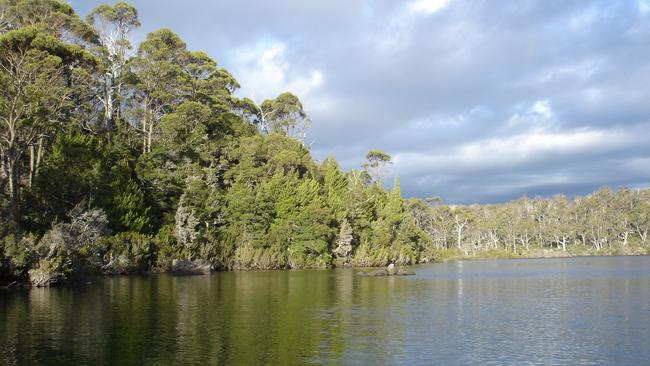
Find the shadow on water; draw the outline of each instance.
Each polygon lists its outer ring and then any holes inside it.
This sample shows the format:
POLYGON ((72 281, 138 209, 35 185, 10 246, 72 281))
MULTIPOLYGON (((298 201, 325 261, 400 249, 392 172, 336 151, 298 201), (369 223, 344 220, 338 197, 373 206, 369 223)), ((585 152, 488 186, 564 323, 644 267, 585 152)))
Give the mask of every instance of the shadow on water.
POLYGON ((87 286, 0 292, 0 360, 5 364, 279 364, 496 364, 647 364, 650 356, 650 257, 620 257, 541 260, 502 260, 449 263, 415 266, 416 277, 360 277, 351 269, 319 271, 249 272, 218 273, 210 276, 174 277, 167 275, 103 278, 87 286))

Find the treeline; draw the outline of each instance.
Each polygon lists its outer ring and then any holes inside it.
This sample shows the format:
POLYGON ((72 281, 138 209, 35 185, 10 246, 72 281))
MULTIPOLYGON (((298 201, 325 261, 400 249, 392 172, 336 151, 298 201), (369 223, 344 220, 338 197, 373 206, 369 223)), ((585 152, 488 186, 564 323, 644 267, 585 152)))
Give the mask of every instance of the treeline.
POLYGON ((529 254, 538 249, 546 250, 573 251, 580 254, 594 254, 604 250, 609 253, 633 253, 646 254, 650 221, 650 189, 638 190, 621 189, 617 191, 603 188, 587 196, 569 199, 563 195, 557 195, 549 199, 536 198, 532 199, 526 197, 504 204, 460 206, 453 207, 436 204, 436 200, 409 200, 407 206, 418 227, 431 237, 433 251, 456 249, 465 255, 494 250, 503 250, 522 255, 529 254), (630 246, 637 247, 638 251, 630 250, 630 246))
POLYGON ((154 30, 139 45, 131 45, 130 33, 140 26, 137 10, 124 2, 97 7, 83 20, 66 3, 56 0, 0 0, 0 279, 9 280, 28 278, 39 286, 92 273, 127 273, 170 269, 173 260, 204 261, 217 270, 252 269, 318 268, 345 265, 366 266, 417 263, 437 259, 442 251, 455 248, 469 253, 496 247, 518 253, 533 246, 563 248, 579 243, 600 248, 633 241, 645 243, 648 223, 648 192, 605 191, 571 202, 561 198, 526 200, 495 206, 448 207, 417 200, 403 201, 397 180, 389 192, 380 186, 391 156, 376 150, 369 151, 363 168, 344 173, 332 157, 316 163, 302 141, 311 122, 299 99, 289 92, 259 104, 234 95, 240 84, 205 53, 188 50, 185 43, 169 29, 154 30))
POLYGON ((260 104, 234 95, 239 86, 235 78, 204 53, 188 50, 185 43, 169 29, 154 30, 137 46, 130 45, 130 33, 140 25, 136 9, 124 2, 97 7, 83 20, 66 3, 55 0, 0 0, 0 143, 1 179, 0 272, 3 278, 30 278, 34 283, 45 284, 89 273, 123 273, 169 269, 173 259, 206 260, 217 270, 327 267, 335 264, 382 265, 390 261, 415 263, 428 240, 406 211, 398 186, 388 193, 376 183, 390 158, 381 152, 371 152, 364 170, 343 173, 333 158, 316 164, 302 141, 311 122, 298 98, 288 92, 260 104))

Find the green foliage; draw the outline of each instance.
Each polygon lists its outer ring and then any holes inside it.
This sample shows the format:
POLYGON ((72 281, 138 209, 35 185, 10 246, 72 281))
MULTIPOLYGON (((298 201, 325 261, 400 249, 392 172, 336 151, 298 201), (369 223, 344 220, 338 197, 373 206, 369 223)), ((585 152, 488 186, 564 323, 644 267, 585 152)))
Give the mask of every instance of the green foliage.
POLYGON ((35 262, 37 258, 35 245, 36 239, 32 236, 17 237, 13 234, 9 234, 0 240, 0 278, 14 279, 26 276, 27 272, 35 262))
POLYGON ((273 100, 267 100, 262 103, 260 107, 260 112, 265 125, 269 127, 270 131, 282 133, 290 137, 304 140, 306 129, 310 126, 311 122, 304 110, 301 102, 296 96, 286 91, 273 100))
POLYGON ((346 218, 348 214, 347 196, 349 183, 347 177, 343 174, 334 158, 328 158, 320 165, 320 175, 322 176, 324 196, 324 201, 328 206, 332 212, 336 220, 340 222, 346 218))
POLYGON ((4 16, 12 21, 7 23, 10 29, 18 29, 33 25, 37 26, 54 35, 60 38, 67 37, 68 39, 72 37, 75 42, 96 42, 97 38, 95 31, 78 17, 71 6, 64 2, 56 0, 3 0, 4 16))
POLYGON ((363 165, 363 167, 377 184, 381 184, 386 169, 388 165, 392 163, 392 159, 390 155, 380 150, 370 150, 366 155, 366 161, 363 165))
POLYGON ((144 192, 135 176, 134 171, 127 159, 121 159, 111 168, 110 175, 111 179, 109 201, 107 204, 108 215, 113 225, 114 230, 119 231, 148 232, 151 230, 150 219, 149 214, 150 208, 146 206, 144 192))
POLYGON ((86 21, 90 24, 107 22, 114 23, 118 30, 122 30, 126 28, 131 29, 136 28, 140 26, 137 10, 132 6, 124 2, 117 2, 112 6, 105 4, 101 4, 91 11, 86 17, 86 21))
POLYGON ((101 142, 98 138, 73 130, 58 135, 38 174, 35 178, 33 186, 29 193, 27 214, 35 228, 42 230, 50 225, 52 221, 65 219, 67 213, 78 203, 83 201, 98 202, 109 195, 107 181, 107 169, 106 165, 107 153, 101 142))
POLYGON ((57 0, 4 0, 0 5, 11 21, 0 23, 0 161, 3 170, 0 191, 0 278, 31 277, 42 282, 89 273, 124 273, 170 269, 173 259, 206 260, 219 269, 263 269, 322 268, 337 265, 377 266, 391 263, 408 264, 459 257, 596 254, 645 254, 650 226, 650 191, 602 190, 583 198, 526 199, 499 205, 453 207, 440 205, 441 199, 403 201, 398 179, 390 192, 381 185, 392 157, 381 150, 369 150, 361 170, 342 172, 334 157, 317 164, 302 141, 311 122, 298 96, 286 92, 259 105, 249 99, 239 99, 233 94, 240 86, 232 75, 204 52, 188 50, 184 40, 167 28, 149 33, 131 58, 129 34, 140 25, 137 10, 124 2, 97 6, 83 23, 68 4, 57 0))
POLYGON ((147 271, 148 269, 152 268, 155 262, 155 247, 153 238, 151 236, 142 234, 135 232, 122 232, 110 237, 106 237, 101 240, 101 245, 103 246, 101 271, 104 273, 115 274, 122 274, 147 271))
POLYGON ((173 259, 181 257, 181 252, 174 235, 174 225, 169 224, 160 228, 154 237, 153 236, 154 249, 156 256, 156 260, 152 269, 161 270, 170 270, 173 259))

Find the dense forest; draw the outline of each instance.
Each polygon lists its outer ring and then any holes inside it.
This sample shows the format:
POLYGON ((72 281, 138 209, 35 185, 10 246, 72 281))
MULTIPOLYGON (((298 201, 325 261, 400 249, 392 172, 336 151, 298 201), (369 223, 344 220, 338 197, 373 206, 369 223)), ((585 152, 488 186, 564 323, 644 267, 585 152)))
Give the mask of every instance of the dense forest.
POLYGON ((601 190, 582 198, 523 199, 500 205, 445 206, 438 200, 402 199, 398 179, 390 190, 382 188, 391 157, 380 150, 369 151, 361 169, 343 172, 333 157, 317 163, 303 141, 311 122, 298 97, 288 92, 260 103, 236 96, 238 81, 204 52, 188 50, 186 44, 169 29, 154 30, 138 46, 131 43, 132 32, 140 26, 137 10, 124 2, 99 6, 83 19, 66 3, 56 0, 0 0, 0 278, 9 281, 27 277, 40 286, 93 273, 117 274, 169 270, 174 259, 206 262, 215 270, 313 268, 348 265, 371 266, 428 262, 454 255, 506 254, 510 256, 526 255, 537 250, 574 253, 646 253, 650 214, 650 190, 601 190))

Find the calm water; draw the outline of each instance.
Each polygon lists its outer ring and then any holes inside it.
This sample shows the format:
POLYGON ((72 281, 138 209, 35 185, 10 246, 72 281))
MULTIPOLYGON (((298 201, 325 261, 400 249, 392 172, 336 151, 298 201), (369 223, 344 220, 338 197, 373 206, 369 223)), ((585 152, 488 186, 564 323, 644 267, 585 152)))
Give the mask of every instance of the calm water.
POLYGON ((354 276, 354 270, 219 273, 211 276, 186 277, 156 276, 105 278, 81 287, 30 290, 22 292, 0 291, 0 364, 119 364, 225 364, 253 365, 257 364, 430 365, 476 364, 613 365, 650 365, 650 257, 614 257, 537 260, 454 262, 413 267, 417 276, 395 278, 354 276))

